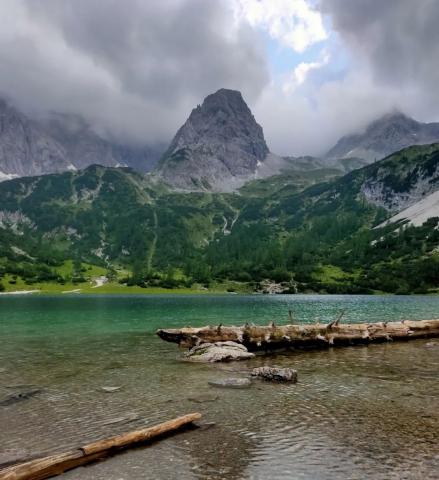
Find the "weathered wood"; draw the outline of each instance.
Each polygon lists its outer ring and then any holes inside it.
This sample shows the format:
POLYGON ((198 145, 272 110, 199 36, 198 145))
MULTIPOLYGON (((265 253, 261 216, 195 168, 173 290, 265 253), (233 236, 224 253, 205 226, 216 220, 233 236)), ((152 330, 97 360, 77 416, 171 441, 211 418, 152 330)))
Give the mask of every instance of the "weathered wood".
POLYGON ((323 347, 343 345, 363 344, 396 340, 404 340, 435 337, 439 337, 439 320, 430 320, 387 322, 352 324, 341 324, 337 321, 326 324, 310 324, 275 326, 273 322, 268 326, 256 326, 247 324, 241 327, 231 326, 224 326, 220 328, 209 326, 198 328, 189 327, 178 329, 161 329, 157 331, 158 336, 166 341, 177 343, 181 346, 190 348, 201 343, 208 343, 232 341, 242 344, 250 350, 267 350, 293 347, 323 347))
POLYGON ((0 471, 0 480, 41 480, 55 476, 73 468, 95 461, 123 449, 149 441, 178 430, 187 425, 201 418, 201 413, 192 413, 160 424, 155 426, 144 429, 126 433, 92 443, 66 453, 59 454, 34 460, 24 463, 8 467, 0 471))

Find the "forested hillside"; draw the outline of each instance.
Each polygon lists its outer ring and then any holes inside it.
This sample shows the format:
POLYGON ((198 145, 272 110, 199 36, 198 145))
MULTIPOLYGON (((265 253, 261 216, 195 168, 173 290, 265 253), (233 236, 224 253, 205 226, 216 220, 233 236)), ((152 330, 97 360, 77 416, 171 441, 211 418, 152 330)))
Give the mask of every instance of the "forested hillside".
POLYGON ((80 285, 90 279, 91 272, 98 271, 114 283, 145 287, 158 286, 169 288, 200 286, 207 288, 220 285, 229 290, 344 293, 390 292, 403 293, 436 291, 439 285, 438 218, 432 218, 419 228, 401 222, 380 228, 374 228, 395 213, 439 187, 439 145, 408 148, 374 164, 329 182, 317 183, 322 179, 316 171, 310 176, 289 174, 251 182, 235 193, 175 193, 148 177, 130 170, 93 166, 81 171, 11 180, 0 184, 0 269, 3 288, 12 289, 16 284, 37 285, 41 282, 80 285))

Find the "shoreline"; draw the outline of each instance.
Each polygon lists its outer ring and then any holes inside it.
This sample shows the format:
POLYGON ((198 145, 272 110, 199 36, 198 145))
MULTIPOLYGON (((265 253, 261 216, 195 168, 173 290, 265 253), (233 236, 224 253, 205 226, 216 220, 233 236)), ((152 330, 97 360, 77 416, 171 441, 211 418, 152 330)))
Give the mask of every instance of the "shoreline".
POLYGON ((41 290, 37 289, 38 290, 19 290, 3 292, 0 292, 0 295, 28 295, 38 293, 42 293, 41 290))
POLYGON ((439 292, 421 293, 413 293, 401 295, 383 292, 378 292, 366 294, 339 293, 335 294, 318 292, 282 293, 271 294, 249 291, 229 292, 225 290, 202 290, 182 289, 146 288, 129 287, 125 289, 115 288, 107 288, 103 289, 99 288, 82 289, 81 288, 65 290, 51 289, 19 290, 0 292, 0 296, 64 296, 103 296, 108 295, 123 296, 136 295, 140 296, 159 295, 182 296, 192 295, 197 296, 213 295, 242 296, 289 296, 293 297, 298 296, 327 296, 331 297, 344 296, 373 296, 377 297, 390 296, 409 296, 413 297, 426 296, 438 296, 439 292))

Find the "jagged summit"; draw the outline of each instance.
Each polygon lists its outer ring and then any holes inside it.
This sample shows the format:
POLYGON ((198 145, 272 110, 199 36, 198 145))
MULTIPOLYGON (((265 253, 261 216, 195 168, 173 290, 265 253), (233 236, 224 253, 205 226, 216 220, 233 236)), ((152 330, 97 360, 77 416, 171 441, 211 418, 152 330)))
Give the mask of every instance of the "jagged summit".
POLYGON ((174 137, 157 170, 158 175, 167 183, 175 187, 187 190, 231 190, 254 174, 259 163, 264 161, 269 152, 264 137, 262 128, 255 119, 239 91, 225 89, 221 89, 206 97, 202 105, 193 109, 188 119, 174 137))
POLYGON ((399 111, 395 110, 370 123, 363 132, 345 136, 340 139, 334 147, 330 149, 326 155, 327 159, 358 158, 371 162, 381 159, 397 151, 412 145, 427 144, 439 141, 439 123, 423 123, 419 122, 399 111))

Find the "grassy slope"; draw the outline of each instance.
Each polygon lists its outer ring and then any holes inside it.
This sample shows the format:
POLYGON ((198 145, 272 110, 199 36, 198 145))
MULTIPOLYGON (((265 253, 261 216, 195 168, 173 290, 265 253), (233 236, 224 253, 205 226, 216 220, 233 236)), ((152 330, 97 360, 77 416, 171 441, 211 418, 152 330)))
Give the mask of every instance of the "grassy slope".
MULTIPOLYGON (((74 255, 90 262, 83 273, 88 282, 79 284, 25 283, 18 276, 15 285, 9 275, 2 279, 7 291, 39 289, 45 292, 59 292, 78 289, 85 293, 132 293, 206 292, 200 287, 174 289, 129 287, 115 283, 92 289, 93 279, 106 274, 106 268, 91 263, 100 260, 89 255, 98 245, 104 231, 115 257, 109 252, 112 263, 119 266, 119 278, 126 276, 133 260, 143 255, 148 270, 166 272, 168 264, 177 269, 182 258, 193 258, 194 263, 203 263, 205 246, 211 248, 211 265, 222 264, 231 272, 236 260, 247 259, 254 264, 278 262, 277 251, 267 260, 265 253, 278 243, 279 255, 302 258, 301 244, 305 245, 318 264, 311 277, 322 284, 337 285, 358 278, 360 266, 352 264, 345 267, 341 261, 354 245, 345 240, 377 223, 377 209, 363 203, 358 189, 365 178, 380 177, 392 188, 403 189, 422 172, 414 169, 408 178, 404 173, 407 166, 418 165, 419 159, 437 151, 437 146, 412 147, 384 161, 354 172, 333 183, 317 184, 328 172, 301 174, 291 173, 249 183, 237 194, 178 194, 155 190, 143 177, 128 171, 92 167, 83 172, 41 177, 37 179, 21 179, 0 185, 2 204, 14 212, 18 201, 22 211, 42 226, 42 239, 47 245, 42 250, 33 234, 4 239, 3 246, 15 245, 32 255, 45 250, 50 259, 50 246, 67 255, 74 255), (81 236, 73 242, 62 232, 51 238, 45 235, 66 224, 74 227, 81 236), (236 221, 232 234, 223 234, 224 223, 228 229, 236 221), (124 247, 131 252, 129 259, 119 255, 124 247), (37 184, 29 196, 29 185, 37 184), (308 184, 316 185, 303 191, 308 184), (285 250, 287 239, 291 246, 285 250)), ((212 281, 212 291, 249 291, 242 282, 231 283, 231 279, 243 280, 232 275, 220 281, 212 281)), ((69 260, 50 269, 66 279, 73 273, 73 261, 69 260)), ((427 170, 437 164, 437 158, 433 157, 423 164, 427 170)), ((296 264, 292 260, 287 268, 293 272, 296 264)), ((374 239, 361 233, 367 243, 374 239)))

